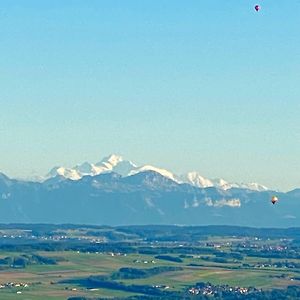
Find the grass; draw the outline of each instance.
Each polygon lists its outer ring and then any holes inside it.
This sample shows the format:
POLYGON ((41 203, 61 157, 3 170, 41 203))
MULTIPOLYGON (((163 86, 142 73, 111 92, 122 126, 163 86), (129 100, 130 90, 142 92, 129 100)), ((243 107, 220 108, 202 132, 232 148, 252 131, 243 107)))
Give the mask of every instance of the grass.
MULTIPOLYGON (((231 269, 232 267, 241 266, 242 263, 252 263, 264 261, 260 258, 245 258, 241 263, 231 263, 225 264, 209 262, 196 258, 185 258, 182 263, 177 263, 156 259, 151 255, 132 254, 125 256, 112 256, 108 254, 94 253, 80 253, 73 251, 67 251, 65 252, 37 252, 43 256, 63 257, 65 260, 56 265, 30 265, 23 269, 10 269, 0 271, 0 283, 13 282, 24 282, 29 284, 29 287, 21 289, 13 288, 8 288, 0 289, 0 300, 7 300, 13 299, 32 300, 38 299, 53 300, 58 300, 67 299, 68 297, 81 295, 89 297, 119 297, 132 295, 132 293, 102 289, 91 291, 79 286, 58 283, 62 280, 79 277, 87 277, 91 275, 108 275, 116 271, 122 267, 145 268, 150 268, 160 266, 181 266, 183 270, 165 273, 147 278, 131 280, 122 280, 123 283, 128 284, 167 285, 172 290, 180 290, 201 281, 208 282, 215 284, 228 284, 232 286, 253 286, 267 289, 275 287, 285 287, 291 284, 291 277, 300 274, 287 269, 279 270, 274 268, 264 269, 231 269), (191 263, 196 263, 206 265, 203 267, 195 267, 187 266, 191 263), (154 260, 157 263, 135 263, 136 260, 143 261, 150 261, 154 260), (22 294, 17 294, 17 290, 22 290, 22 294), (287 277, 279 277, 284 273, 287 277), (76 291, 71 290, 76 287, 76 291)), ((24 253, 15 253, 1 252, 0 257, 13 256, 18 256, 24 253)), ((299 284, 296 280, 292 284, 299 284)))

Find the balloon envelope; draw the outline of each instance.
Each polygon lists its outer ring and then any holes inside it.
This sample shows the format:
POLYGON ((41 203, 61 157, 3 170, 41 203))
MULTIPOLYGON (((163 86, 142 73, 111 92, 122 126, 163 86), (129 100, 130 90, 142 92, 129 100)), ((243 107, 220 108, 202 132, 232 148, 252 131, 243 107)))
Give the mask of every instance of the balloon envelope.
POLYGON ((260 10, 260 6, 259 5, 255 5, 255 7, 254 7, 256 11, 259 11, 260 10))

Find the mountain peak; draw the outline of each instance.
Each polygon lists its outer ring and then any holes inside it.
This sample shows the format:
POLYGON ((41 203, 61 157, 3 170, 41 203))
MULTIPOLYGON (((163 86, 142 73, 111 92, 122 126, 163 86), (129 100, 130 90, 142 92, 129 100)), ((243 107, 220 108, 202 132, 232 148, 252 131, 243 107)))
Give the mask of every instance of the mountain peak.
POLYGON ((214 186, 214 185, 211 180, 207 179, 202 176, 197 172, 195 171, 193 171, 181 176, 181 180, 186 183, 187 182, 195 186, 203 188, 210 187, 214 186))
POLYGON ((7 180, 9 180, 8 175, 7 177, 4 173, 0 172, 0 179, 7 180))
POLYGON ((105 163, 107 162, 113 166, 115 166, 119 163, 123 161, 123 160, 122 156, 116 154, 112 154, 108 156, 103 158, 100 163, 105 163))
POLYGON ((50 172, 48 173, 47 178, 56 177, 56 176, 60 176, 73 180, 77 180, 81 179, 82 176, 81 175, 78 171, 74 169, 66 168, 58 166, 59 167, 56 167, 52 168, 50 172))
POLYGON ((111 154, 105 157, 99 162, 95 164, 87 162, 77 165, 73 168, 57 167, 53 168, 48 174, 46 178, 61 176, 73 180, 78 180, 85 176, 95 176, 100 174, 114 172, 124 177, 133 175, 147 171, 153 171, 177 183, 186 183, 199 188, 203 188, 214 187, 225 191, 234 188, 246 189, 258 191, 265 191, 269 189, 262 185, 255 183, 232 183, 220 178, 216 179, 209 179, 204 177, 195 171, 182 175, 178 175, 173 173, 168 170, 145 164, 140 166, 135 165, 132 161, 124 160, 122 156, 115 154, 111 154))
POLYGON ((178 181, 175 175, 169 171, 164 169, 159 168, 149 165, 146 165, 139 167, 129 173, 129 175, 133 175, 138 173, 148 171, 152 171, 155 173, 157 173, 167 178, 172 180, 173 181, 178 182, 178 181))

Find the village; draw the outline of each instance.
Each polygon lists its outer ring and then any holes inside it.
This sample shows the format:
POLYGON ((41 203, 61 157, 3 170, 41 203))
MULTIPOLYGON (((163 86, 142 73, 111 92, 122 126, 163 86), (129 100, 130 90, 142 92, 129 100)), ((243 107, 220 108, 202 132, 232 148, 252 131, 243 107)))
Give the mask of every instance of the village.
POLYGON ((29 285, 28 283, 18 282, 8 282, 6 283, 0 283, 0 289, 13 289, 11 288, 17 289, 16 292, 16 294, 22 294, 22 291, 23 289, 28 287, 29 285))
POLYGON ((237 287, 232 287, 228 285, 214 285, 210 283, 198 283, 193 287, 189 288, 188 292, 192 295, 202 295, 211 296, 226 293, 227 297, 230 294, 240 294, 244 295, 254 293, 256 293, 262 291, 253 287, 243 287, 235 286, 237 287))

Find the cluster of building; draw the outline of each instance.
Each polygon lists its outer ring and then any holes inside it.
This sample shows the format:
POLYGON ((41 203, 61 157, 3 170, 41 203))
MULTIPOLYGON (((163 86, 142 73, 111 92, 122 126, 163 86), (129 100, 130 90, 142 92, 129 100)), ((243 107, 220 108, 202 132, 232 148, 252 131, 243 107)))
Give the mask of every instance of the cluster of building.
POLYGON ((27 283, 19 282, 20 283, 11 282, 7 282, 9 283, 4 283, 2 284, 1 282, 0 287, 0 289, 9 288, 25 288, 29 286, 27 283))
POLYGON ((106 253, 103 253, 113 257, 116 256, 125 256, 126 258, 127 254, 126 253, 116 252, 110 252, 106 253))
POLYGON ((152 287, 160 289, 165 289, 165 290, 170 288, 170 286, 166 285, 153 285, 152 287))
MULTIPOLYGON (((247 242, 238 243, 236 246, 240 248, 245 248, 262 250, 266 251, 279 252, 285 251, 289 249, 290 248, 286 245, 272 245, 264 244, 260 243, 260 244, 254 242, 246 241, 247 242)), ((286 242, 285 240, 284 242, 286 242)))
POLYGON ((146 264, 150 263, 154 264, 157 262, 153 260, 150 261, 146 260, 135 260, 132 262, 137 263, 141 263, 146 264))
POLYGON ((81 254, 79 253, 89 254, 93 254, 106 255, 114 257, 117 256, 122 256, 126 257, 127 255, 126 253, 116 252, 97 252, 99 251, 94 252, 86 251, 88 252, 83 251, 85 252, 76 251, 76 253, 81 254))
POLYGON ((300 264, 295 262, 287 261, 278 261, 273 263, 271 262, 264 262, 258 263, 251 265, 250 264, 248 265, 247 266, 255 268, 290 268, 288 269, 300 268, 300 264))
POLYGON ((251 287, 251 288, 242 287, 236 286, 238 287, 231 287, 227 285, 214 285, 210 283, 200 283, 202 284, 198 284, 194 287, 189 288, 188 292, 192 295, 205 295, 210 296, 217 294, 221 292, 223 293, 225 292, 229 294, 247 294, 255 292, 256 292, 260 291, 256 289, 251 287))

